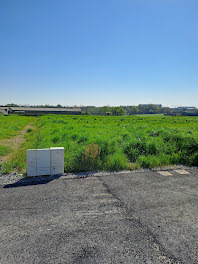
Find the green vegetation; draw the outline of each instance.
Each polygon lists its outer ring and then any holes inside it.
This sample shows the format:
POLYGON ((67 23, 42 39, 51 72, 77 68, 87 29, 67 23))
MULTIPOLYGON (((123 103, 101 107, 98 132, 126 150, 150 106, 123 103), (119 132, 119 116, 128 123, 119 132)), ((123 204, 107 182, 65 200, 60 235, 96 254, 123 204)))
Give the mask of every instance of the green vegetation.
MULTIPOLYGON (((34 118, 36 129, 27 131, 25 143, 12 155, 11 160, 0 165, 0 170, 5 173, 14 170, 22 171, 25 167, 26 150, 29 148, 44 148, 58 146, 65 148, 65 172, 71 172, 105 170, 117 170, 141 168, 149 168, 174 164, 182 164, 192 166, 198 166, 198 117, 178 117, 146 115, 142 116, 122 116, 124 117, 112 116, 107 117, 101 116, 70 116, 48 115, 34 118)), ((5 118, 14 118, 20 123, 22 117, 11 116, 5 118)))
POLYGON ((0 157, 3 156, 5 156, 11 152, 11 148, 7 146, 1 146, 0 144, 0 157))
POLYGON ((28 133, 32 132, 32 128, 28 128, 26 131, 26 133, 28 133))
POLYGON ((18 132, 20 130, 28 124, 32 119, 33 121, 32 117, 20 116, 16 116, 13 115, 9 116, 0 116, 0 140, 2 139, 9 138, 15 136, 18 132))
POLYGON ((107 106, 100 107, 92 106, 87 106, 81 107, 82 110, 84 114, 89 115, 106 115, 107 111, 110 115, 115 116, 129 115, 144 114, 158 114, 171 113, 171 109, 167 107, 163 107, 158 105, 153 104, 143 105, 141 104, 137 106, 115 106, 117 107, 107 106))

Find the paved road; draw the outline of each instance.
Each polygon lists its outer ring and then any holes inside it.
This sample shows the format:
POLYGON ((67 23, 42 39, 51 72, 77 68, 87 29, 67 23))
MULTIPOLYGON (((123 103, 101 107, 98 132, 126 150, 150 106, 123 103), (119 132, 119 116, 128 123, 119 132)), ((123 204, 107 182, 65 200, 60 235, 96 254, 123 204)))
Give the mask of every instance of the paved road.
POLYGON ((0 186, 0 263, 6 264, 39 263, 71 263, 102 264, 111 263, 115 264, 120 263, 198 263, 198 168, 187 169, 190 174, 184 175, 174 171, 168 176, 161 175, 156 171, 114 174, 107 176, 92 176, 85 178, 60 177, 42 184, 38 182, 33 185, 21 186, 20 184, 0 186))

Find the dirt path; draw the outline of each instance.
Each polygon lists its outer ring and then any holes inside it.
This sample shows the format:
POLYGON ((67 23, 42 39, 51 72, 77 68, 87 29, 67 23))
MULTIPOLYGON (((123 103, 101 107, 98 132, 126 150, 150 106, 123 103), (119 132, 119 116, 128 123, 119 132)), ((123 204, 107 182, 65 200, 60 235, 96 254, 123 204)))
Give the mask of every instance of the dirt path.
POLYGON ((16 136, 13 137, 8 139, 1 139, 0 141, 0 145, 5 146, 11 147, 12 148, 12 152, 5 156, 0 157, 0 163, 5 161, 8 160, 14 150, 18 149, 21 144, 25 142, 25 138, 24 137, 26 133, 27 129, 32 129, 34 128, 32 124, 29 124, 27 125, 21 130, 19 132, 16 136))

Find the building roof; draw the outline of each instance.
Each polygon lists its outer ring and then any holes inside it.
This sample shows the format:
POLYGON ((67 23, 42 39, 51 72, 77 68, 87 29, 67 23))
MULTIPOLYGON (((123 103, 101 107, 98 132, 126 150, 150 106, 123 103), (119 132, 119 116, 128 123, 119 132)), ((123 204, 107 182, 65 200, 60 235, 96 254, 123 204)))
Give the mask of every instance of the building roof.
POLYGON ((13 111, 27 111, 38 112, 36 111, 41 112, 41 111, 44 112, 81 112, 81 108, 48 108, 32 107, 8 107, 13 111))
POLYGON ((1 106, 0 105, 0 110, 3 110, 8 108, 9 107, 1 106))

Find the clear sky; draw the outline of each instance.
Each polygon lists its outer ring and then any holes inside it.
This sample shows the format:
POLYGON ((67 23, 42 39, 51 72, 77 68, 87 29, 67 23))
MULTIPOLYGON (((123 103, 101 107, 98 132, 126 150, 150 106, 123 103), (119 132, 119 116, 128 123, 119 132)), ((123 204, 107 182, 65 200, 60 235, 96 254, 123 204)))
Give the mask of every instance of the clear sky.
POLYGON ((0 0, 0 104, 14 103, 27 104, 97 105, 136 105, 140 103, 161 103, 167 106, 189 105, 198 107, 198 0, 192 0, 43 0, 0 0))

